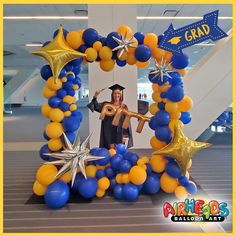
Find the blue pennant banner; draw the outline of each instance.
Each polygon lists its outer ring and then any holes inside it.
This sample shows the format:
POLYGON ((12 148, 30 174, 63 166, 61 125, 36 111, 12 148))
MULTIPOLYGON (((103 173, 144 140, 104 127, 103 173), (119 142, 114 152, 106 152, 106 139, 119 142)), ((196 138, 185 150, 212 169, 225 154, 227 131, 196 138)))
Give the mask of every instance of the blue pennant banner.
POLYGON ((228 36, 217 24, 218 22, 218 15, 219 11, 217 10, 203 16, 203 20, 196 22, 181 28, 175 30, 172 24, 169 27, 164 33, 164 36, 158 46, 160 48, 174 53, 175 54, 182 54, 182 49, 189 47, 195 44, 200 43, 209 39, 215 41, 228 36))

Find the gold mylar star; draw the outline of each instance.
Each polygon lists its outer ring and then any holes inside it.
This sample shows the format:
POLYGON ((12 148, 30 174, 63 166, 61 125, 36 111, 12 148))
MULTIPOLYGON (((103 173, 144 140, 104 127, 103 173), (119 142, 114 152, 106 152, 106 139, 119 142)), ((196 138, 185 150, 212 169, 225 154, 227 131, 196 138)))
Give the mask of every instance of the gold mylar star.
POLYGON ((180 168, 183 175, 185 175, 187 170, 187 165, 188 163, 195 153, 199 151, 204 148, 211 146, 211 144, 203 142, 199 142, 193 141, 186 137, 183 132, 182 129, 181 123, 180 122, 175 125, 174 130, 174 135, 172 141, 166 146, 159 150, 154 152, 153 154, 156 155, 162 155, 169 156, 176 160, 180 168))
POLYGON ((37 55, 42 57, 46 60, 48 61, 52 71, 53 77, 55 78, 55 82, 56 84, 57 80, 62 68, 69 62, 79 57, 84 56, 86 55, 71 48, 66 41, 63 34, 63 30, 62 25, 60 25, 58 33, 56 36, 50 43, 38 50, 33 51, 32 54, 37 55))

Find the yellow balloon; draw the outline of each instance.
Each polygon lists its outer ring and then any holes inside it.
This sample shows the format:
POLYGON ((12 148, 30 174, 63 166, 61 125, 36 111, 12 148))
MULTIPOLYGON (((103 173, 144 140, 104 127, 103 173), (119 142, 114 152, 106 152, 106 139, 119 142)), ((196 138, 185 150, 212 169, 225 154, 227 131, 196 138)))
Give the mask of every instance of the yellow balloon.
POLYGON ((41 112, 43 115, 44 116, 47 118, 49 118, 50 111, 53 109, 47 104, 43 104, 45 105, 42 105, 41 110, 41 112))
POLYGON ((152 97, 153 101, 155 101, 157 103, 162 101, 162 98, 160 96, 160 92, 155 91, 152 93, 152 97))
POLYGON ((183 200, 188 197, 188 193, 185 187, 183 186, 178 186, 176 187, 174 193, 175 191, 175 195, 178 199, 183 200))
POLYGON ((115 155, 116 154, 116 150, 114 149, 109 149, 109 152, 111 157, 115 155))
POLYGON ((51 90, 46 86, 44 87, 42 92, 44 97, 48 99, 49 98, 53 96, 56 96, 56 91, 52 90, 51 90))
POLYGON ((68 95, 67 95, 63 98, 63 102, 65 102, 69 104, 72 104, 74 102, 74 98, 72 96, 68 95))
POLYGON ((96 193, 96 196, 100 198, 104 196, 105 195, 105 191, 101 189, 98 189, 96 193))
POLYGON ((62 135, 63 131, 63 127, 61 123, 56 122, 52 122, 47 125, 45 130, 48 137, 51 138, 58 138, 62 135))
POLYGON ((48 79, 46 83, 49 89, 54 90, 58 90, 62 88, 62 83, 59 79, 57 82, 58 83, 55 83, 55 79, 52 77, 48 78, 48 79))
POLYGON ((56 109, 51 109, 49 113, 49 117, 51 121, 52 120, 54 122, 61 122, 64 118, 64 112, 59 109, 60 108, 54 108, 56 109))
POLYGON ((64 116, 67 117, 71 116, 71 111, 66 111, 65 113, 64 111, 64 116))
POLYGON ((82 42, 82 38, 80 33, 77 31, 71 31, 67 34, 66 39, 67 43, 71 46, 70 47, 76 50, 77 49, 81 46, 82 42))
POLYGON ((127 38, 129 38, 133 36, 133 34, 132 29, 128 26, 126 25, 122 25, 118 27, 117 32, 122 35, 125 36, 126 34, 127 38))
POLYGON ((99 51, 102 47, 102 43, 99 41, 97 41, 93 43, 93 48, 97 51, 99 51))
POLYGON ((74 90, 78 90, 79 88, 80 87, 76 84, 74 84, 73 87, 74 90))
POLYGON ((163 57, 164 60, 165 50, 164 50, 156 47, 152 49, 152 57, 159 61, 161 61, 163 57))
POLYGON ((104 71, 108 72, 112 70, 113 69, 115 65, 115 61, 111 59, 112 60, 101 60, 100 63, 100 68, 104 71))
POLYGON ((117 53, 118 57, 118 59, 122 61, 127 59, 128 53, 127 52, 123 52, 121 56, 120 53, 120 49, 117 53), (120 55, 120 56, 119 57, 119 55, 120 55))
POLYGON ((116 178, 115 178, 117 183, 120 184, 122 183, 122 173, 118 173, 116 176, 116 178))
POLYGON ((177 111, 176 112, 170 113, 168 114, 170 114, 170 118, 173 119, 178 120, 181 116, 181 112, 177 111))
POLYGON ((36 180, 35 181, 33 186, 33 190, 34 194, 36 194, 38 196, 43 196, 45 194, 47 186, 43 185, 36 180))
POLYGON ((153 103, 149 106, 149 110, 152 115, 155 115, 159 109, 157 105, 157 103, 153 103))
POLYGON ((128 53, 128 55, 126 61, 129 65, 134 65, 136 63, 136 59, 134 53, 128 53))
POLYGON ((158 150, 166 146, 168 144, 165 142, 161 141, 156 138, 156 136, 153 136, 150 141, 150 144, 154 150, 158 150))
POLYGON ((130 179, 129 181, 129 174, 125 173, 123 175, 122 173, 121 179, 122 183, 126 184, 129 183, 130 179))
POLYGON ((96 175, 96 173, 97 169, 96 166, 92 165, 88 165, 88 167, 87 165, 85 169, 87 177, 92 177, 93 179, 96 175))
POLYGON ((67 171, 66 173, 62 175, 59 179, 66 183, 69 183, 72 179, 72 175, 71 171, 67 171))
POLYGON ((70 111, 78 110, 77 109, 77 108, 76 104, 71 104, 70 107, 70 111))
POLYGON ((50 139, 48 142, 48 146, 51 151, 56 151, 60 150, 63 146, 63 144, 60 138, 56 138, 54 139, 50 139))
POLYGON ((66 81, 67 83, 67 77, 63 77, 62 79, 61 77, 61 82, 65 83, 66 81))
POLYGON ((103 177, 99 179, 98 182, 98 188, 102 190, 107 190, 109 188, 110 184, 110 182, 108 178, 107 177, 103 177))
POLYGON ((153 155, 150 161, 151 166, 153 171, 159 173, 163 172, 165 170, 166 166, 166 160, 162 157, 164 156, 158 155, 153 155))
POLYGON ((130 170, 129 175, 129 180, 134 184, 139 185, 144 183, 147 177, 146 171, 142 167, 135 165, 137 166, 133 166, 130 170))
POLYGON ((145 165, 144 160, 140 159, 137 161, 137 165, 140 166, 144 165, 144 163, 145 165))
POLYGON ((178 107, 181 112, 187 112, 192 108, 193 104, 193 103, 192 99, 188 96, 184 96, 184 97, 181 101, 177 103, 178 105, 178 107))
POLYGON ((165 58, 166 63, 170 63, 172 59, 173 54, 171 52, 167 51, 165 51, 164 60, 165 58))
POLYGON ((98 54, 96 50, 94 48, 90 47, 91 48, 87 48, 85 52, 86 56, 86 59, 91 62, 95 61, 97 58, 98 54))
POLYGON ((160 180, 160 185, 162 190, 167 193, 173 193, 178 185, 178 183, 177 179, 171 177, 165 172, 164 172, 161 177, 160 180))
POLYGON ((157 48, 158 40, 158 38, 156 34, 152 33, 147 33, 149 34, 146 34, 144 38, 144 42, 143 43, 145 44, 151 49, 157 48))
POLYGON ((153 91, 159 92, 157 91, 159 91, 159 87, 158 84, 153 83, 152 86, 153 91))
POLYGON ((178 111, 178 107, 177 103, 171 102, 167 101, 169 102, 166 102, 165 106, 165 110, 170 113, 174 113, 174 112, 178 111))
POLYGON ((55 166, 51 164, 43 164, 37 171, 36 176, 36 180, 42 185, 48 186, 50 184, 56 180, 56 175, 58 171, 56 167, 57 166, 55 166))
POLYGON ((99 56, 101 59, 102 60, 111 60, 112 56, 112 51, 109 47, 105 46, 101 48, 99 52, 99 56))
POLYGON ((144 164, 149 163, 150 160, 149 159, 147 156, 144 156, 140 157, 141 161, 142 159, 144 164))
POLYGON ((162 92, 166 92, 170 87, 171 86, 167 83, 166 83, 161 86, 159 86, 159 91, 162 92))
POLYGON ((145 68, 150 64, 150 60, 147 60, 149 61, 143 62, 137 61, 136 64, 137 67, 140 68, 145 68))

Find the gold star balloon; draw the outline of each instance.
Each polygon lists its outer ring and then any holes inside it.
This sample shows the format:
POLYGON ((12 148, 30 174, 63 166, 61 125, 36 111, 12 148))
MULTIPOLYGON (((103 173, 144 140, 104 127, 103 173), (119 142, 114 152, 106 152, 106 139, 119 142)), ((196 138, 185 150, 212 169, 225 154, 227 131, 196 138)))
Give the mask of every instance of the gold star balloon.
POLYGON ((63 30, 62 26, 60 25, 58 33, 56 36, 50 43, 38 50, 33 51, 32 54, 40 56, 47 60, 51 68, 53 76, 55 79, 55 84, 57 80, 62 68, 68 63, 73 60, 79 57, 85 56, 85 54, 79 52, 71 48, 66 41, 64 37, 63 30))
POLYGON ((162 155, 169 156, 176 160, 180 168, 183 175, 185 175, 187 170, 187 166, 188 162, 192 159, 193 155, 202 149, 211 146, 209 143, 193 141, 186 137, 182 131, 182 127, 180 122, 179 122, 175 125, 174 130, 174 135, 172 141, 166 146, 159 150, 154 152, 153 154, 156 155, 162 155))

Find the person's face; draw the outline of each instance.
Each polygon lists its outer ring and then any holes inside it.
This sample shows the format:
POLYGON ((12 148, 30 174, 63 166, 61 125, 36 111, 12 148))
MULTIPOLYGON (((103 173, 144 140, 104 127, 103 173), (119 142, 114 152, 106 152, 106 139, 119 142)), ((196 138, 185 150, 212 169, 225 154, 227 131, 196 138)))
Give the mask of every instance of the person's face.
POLYGON ((114 102, 115 101, 120 101, 122 95, 120 90, 116 89, 118 90, 114 90, 113 95, 114 102))

